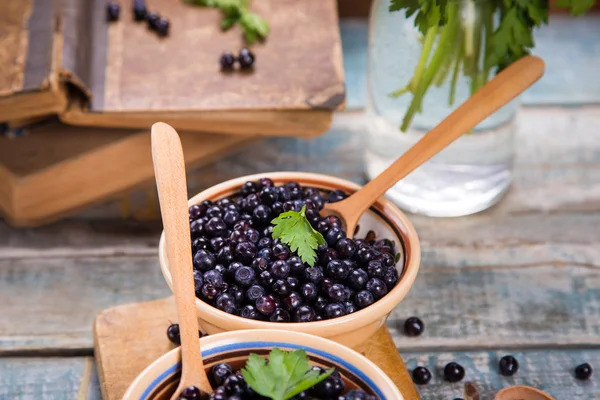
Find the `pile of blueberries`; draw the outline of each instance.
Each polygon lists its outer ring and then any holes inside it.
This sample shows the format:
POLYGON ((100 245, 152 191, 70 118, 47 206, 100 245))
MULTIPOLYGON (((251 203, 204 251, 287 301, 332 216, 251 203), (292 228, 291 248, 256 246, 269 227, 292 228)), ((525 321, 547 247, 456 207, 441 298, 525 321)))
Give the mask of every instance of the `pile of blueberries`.
MULTIPOLYGON (((245 381, 241 371, 234 372, 232 367, 226 363, 220 363, 213 367, 209 376, 212 385, 215 389, 210 395, 209 400, 250 400, 267 399, 253 391, 245 381)), ((376 397, 368 394, 362 390, 351 390, 345 393, 345 384, 340 374, 335 370, 330 376, 310 389, 299 394, 293 397, 292 400, 314 399, 319 400, 376 400, 376 397)), ((201 394, 198 388, 194 387, 189 387, 184 389, 178 400, 197 400, 201 399, 201 394)), ((311 369, 324 373, 320 367, 315 366, 311 369)))
MULTIPOLYGON (((159 15, 158 13, 148 11, 145 0, 133 0, 133 4, 132 9, 134 21, 139 22, 146 21, 150 30, 155 32, 162 37, 167 36, 169 32, 170 23, 168 19, 159 15)), ((113 0, 109 0, 106 5, 107 19, 110 22, 118 21, 120 17, 120 4, 113 0)))
POLYGON ((335 216, 321 217, 319 212, 327 202, 336 202, 345 198, 346 194, 338 190, 327 193, 291 182, 276 187, 270 178, 263 178, 256 182, 245 182, 238 197, 222 199, 213 203, 208 200, 190 207, 189 214, 192 239, 195 289, 197 297, 222 311, 245 318, 276 322, 308 322, 341 317, 369 306, 387 294, 398 283, 399 275, 395 265, 400 256, 396 251, 395 243, 387 239, 377 240, 373 232, 369 232, 364 239, 348 239, 339 219, 335 216), (298 212, 306 206, 306 217, 313 227, 323 235, 327 243, 318 248, 316 263, 312 268, 290 251, 287 245, 272 237, 271 221, 283 212, 293 210, 298 212))

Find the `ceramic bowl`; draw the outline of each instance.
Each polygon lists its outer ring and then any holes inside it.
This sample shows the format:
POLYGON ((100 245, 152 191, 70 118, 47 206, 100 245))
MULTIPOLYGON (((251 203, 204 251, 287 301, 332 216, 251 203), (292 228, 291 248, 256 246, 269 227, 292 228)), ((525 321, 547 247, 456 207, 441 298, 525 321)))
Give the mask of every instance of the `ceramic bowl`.
MULTIPOLYGON (((374 231, 379 239, 386 238, 394 241, 401 250, 401 256, 396 265, 401 279, 389 293, 369 307, 348 315, 334 319, 303 323, 279 323, 251 320, 223 312, 197 298, 196 306, 202 331, 212 334, 229 331, 251 329, 271 329, 292 330, 324 337, 345 345, 353 347, 365 341, 381 327, 390 313, 401 301, 406 296, 416 277, 420 262, 420 250, 418 238, 413 226, 404 214, 388 200, 382 198, 371 207, 360 219, 358 237, 363 237, 370 230, 374 231)), ((303 186, 316 188, 325 191, 340 189, 347 193, 352 193, 361 188, 358 184, 331 176, 310 173, 288 172, 277 172, 247 176, 227 181, 212 187, 198 194, 188 201, 190 206, 208 199, 214 201, 227 197, 238 195, 243 184, 248 181, 256 181, 262 177, 269 177, 278 185, 294 180, 303 186)), ((164 236, 163 232, 159 245, 159 259, 163 275, 169 287, 173 290, 172 278, 166 256, 164 236)))
MULTIPOLYGON (((358 353, 346 347, 322 338, 296 332, 287 332, 283 338, 279 330, 247 330, 220 334, 200 339, 204 363, 207 371, 217 363, 227 362, 237 369, 243 366, 249 354, 267 355, 274 346, 286 351, 304 349, 311 360, 311 364, 327 368, 334 367, 343 376, 347 390, 359 388, 382 399, 403 400, 403 396, 388 376, 372 362, 358 353)), ((126 391, 123 400, 168 400, 176 387, 180 376, 180 346, 160 357, 139 374, 126 391)))

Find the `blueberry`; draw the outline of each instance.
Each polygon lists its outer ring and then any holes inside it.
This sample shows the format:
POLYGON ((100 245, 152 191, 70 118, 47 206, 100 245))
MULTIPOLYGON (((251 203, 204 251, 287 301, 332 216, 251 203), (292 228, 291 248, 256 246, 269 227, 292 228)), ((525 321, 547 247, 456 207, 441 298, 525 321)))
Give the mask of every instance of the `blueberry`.
POLYGON ((303 302, 301 296, 296 292, 291 291, 288 296, 286 296, 282 299, 284 307, 291 312, 301 306, 303 302))
POLYGON ((398 272, 396 268, 392 266, 393 267, 386 267, 386 272, 383 279, 388 289, 389 290, 390 290, 395 286, 399 279, 398 272))
POLYGON ((300 288, 300 281, 296 278, 292 276, 289 276, 285 279, 289 286, 291 291, 298 291, 300 288))
POLYGON ((424 385, 430 382, 432 375, 430 371, 427 368, 423 367, 418 367, 413 370, 412 374, 413 380, 416 383, 420 385, 424 385))
POLYGON ((270 267, 270 271, 272 276, 277 279, 284 279, 288 277, 290 272, 290 267, 287 261, 282 260, 278 260, 274 262, 273 262, 271 266, 270 267))
POLYGON ((262 271, 259 276, 259 283, 265 287, 271 287, 275 280, 269 271, 262 271))
POLYGON ((180 336, 180 332, 179 325, 177 324, 171 324, 167 329, 167 336, 170 341, 174 344, 179 345, 181 344, 180 336))
POLYGON ((223 216, 223 220, 226 224, 227 228, 232 229, 239 220, 240 216, 240 213, 236 210, 229 210, 225 212, 223 216))
POLYGON ((266 187, 273 187, 274 185, 274 184, 273 180, 267 177, 263 177, 258 180, 258 184, 261 189, 265 188, 266 187))
POLYGON ((388 253, 384 253, 377 257, 378 261, 379 259, 385 267, 390 267, 395 265, 394 255, 388 253))
POLYGON ((268 261, 271 261, 273 257, 272 258, 272 253, 271 248, 267 247, 260 249, 257 253, 257 257, 263 258, 264 259, 268 261))
POLYGON ((271 315, 275 310, 276 306, 276 301, 273 296, 269 295, 257 299, 256 304, 256 309, 261 313, 267 316, 271 315))
POLYGON ((230 52, 225 52, 221 55, 220 60, 220 64, 222 69, 225 70, 229 70, 233 69, 234 66, 236 61, 236 57, 230 52))
POLYGON ((216 217, 221 218, 223 217, 223 211, 221 207, 217 205, 213 205, 207 209, 206 214, 207 217, 210 218, 216 217))
POLYGON ((237 244, 235 251, 235 256, 237 260, 245 264, 250 264, 256 256, 257 252, 256 246, 252 242, 244 241, 237 244))
POLYGON ((333 280, 328 278, 324 278, 321 282, 320 285, 321 291, 327 293, 328 290, 334 285, 334 281, 333 280))
POLYGON ((201 289, 204 283, 203 274, 202 272, 198 270, 194 270, 193 272, 194 280, 194 286, 196 294, 197 294, 201 293, 201 289))
POLYGON ((220 288, 224 286, 224 281, 222 276, 219 272, 212 270, 208 270, 210 271, 205 272, 203 276, 205 284, 209 284, 220 288))
POLYGON ((217 297, 223 291, 221 287, 219 287, 209 284, 205 283, 202 287, 201 294, 202 292, 202 297, 206 299, 211 300, 217 297))
POLYGON ((274 245, 272 249, 273 257, 280 260, 286 260, 288 259, 290 255, 290 250, 289 248, 286 244, 280 243, 274 245))
POLYGON ((331 203, 337 202, 342 200, 347 197, 345 193, 343 191, 339 190, 335 190, 330 193, 328 197, 328 201, 331 203))
POLYGON ((291 196, 290 191, 284 186, 282 186, 277 188, 278 192, 279 200, 281 203, 291 200, 291 196))
POLYGON ((257 275, 268 269, 268 265, 269 263, 267 259, 260 257, 261 255, 261 251, 259 251, 257 258, 256 258, 252 261, 251 265, 257 275))
POLYGON ((221 248, 227 244, 228 244, 228 240, 222 237, 217 237, 210 239, 210 245, 214 252, 218 252, 221 248))
POLYGON ((235 229, 234 227, 234 229, 229 237, 229 239, 231 243, 236 245, 241 242, 244 241, 245 237, 245 230, 235 229))
POLYGON ((500 359, 499 366, 500 373, 504 376, 513 376, 517 372, 519 368, 519 364, 517 360, 511 355, 506 355, 500 359))
POLYGON ((168 19, 164 17, 160 17, 158 21, 156 21, 156 27, 155 29, 158 35, 162 37, 168 36, 169 33, 170 23, 168 19))
POLYGON ((284 296, 288 295, 291 291, 289 285, 286 280, 281 279, 277 279, 272 285, 273 294, 274 293, 279 296, 284 296))
POLYGON ((341 281, 345 280, 348 276, 350 272, 349 268, 340 260, 331 260, 327 265, 325 271, 326 275, 333 279, 337 281, 341 281))
POLYGON ((242 376, 234 373, 225 379, 223 385, 225 389, 225 393, 229 396, 228 399, 229 400, 235 395, 241 394, 245 392, 245 383, 242 376))
POLYGON ((461 381, 465 375, 465 371, 463 367, 455 362, 449 362, 444 368, 444 377, 447 381, 452 383, 461 381))
POLYGON ((272 212, 271 208, 265 205, 258 205, 253 211, 253 217, 255 222, 263 225, 269 223, 272 219, 272 212))
POLYGON ((228 377, 233 374, 233 369, 229 364, 225 363, 219 363, 212 367, 211 374, 212 382, 214 386, 221 386, 228 377))
POLYGON ((366 290, 362 290, 356 294, 355 299, 354 301, 359 309, 362 309, 367 307, 374 303, 374 298, 372 293, 366 290))
POLYGON ((343 285, 339 284, 334 284, 328 289, 327 293, 328 297, 333 301, 331 302, 343 302, 349 299, 347 297, 346 295, 345 288, 343 285))
POLYGON ((218 264, 212 269, 222 274, 223 275, 227 273, 227 269, 224 265, 220 264, 218 264))
POLYGON ((245 291, 241 288, 235 285, 232 285, 228 288, 227 293, 232 296, 236 305, 238 305, 242 303, 244 299, 245 293, 245 291))
POLYGON ((283 211, 283 204, 282 202, 276 201, 271 206, 273 216, 279 216, 283 211))
POLYGON ((345 310, 345 314, 350 314, 356 312, 358 309, 354 303, 350 301, 346 301, 343 303, 345 310))
POLYGON ((290 200, 283 203, 283 210, 284 212, 293 211, 299 212, 300 210, 297 206, 295 202, 291 200, 290 200))
POLYGON ((246 266, 242 266, 235 271, 234 275, 234 279, 237 284, 243 287, 249 287, 254 283, 255 279, 255 271, 251 268, 246 266))
POLYGON ((254 306, 250 305, 246 305, 239 310, 239 315, 243 318, 252 319, 256 320, 261 319, 260 315, 254 306))
POLYGON ((256 229, 252 228, 249 228, 244 231, 244 236, 245 240, 250 242, 254 244, 256 244, 260 238, 260 234, 259 233, 256 229))
POLYGON ((300 289, 300 292, 302 296, 305 301, 310 302, 317 298, 318 294, 317 288, 315 284, 310 282, 303 284, 300 289))
POLYGON ((357 247, 355 243, 352 239, 347 238, 343 237, 336 244, 336 248, 340 257, 345 258, 350 258, 354 255, 357 250, 357 247))
POLYGON ((337 216, 331 215, 325 218, 325 219, 329 224, 331 228, 332 229, 342 229, 342 224, 340 220, 337 216))
POLYGON ((204 229, 207 234, 212 237, 220 236, 226 231, 227 227, 225 223, 222 219, 217 217, 214 217, 209 219, 207 223, 205 224, 204 229))
POLYGON ((341 394, 345 388, 344 382, 339 374, 331 374, 328 378, 314 386, 312 390, 315 395, 319 398, 335 398, 341 394))
MULTIPOLYGON (((245 198, 245 203, 244 210, 248 213, 252 213, 254 209, 260 205, 260 199, 258 195, 254 193, 249 195, 245 198)), ((250 218, 251 220, 251 215, 250 218)))
POLYGON ((342 229, 338 228, 333 228, 329 230, 325 236, 325 240, 326 240, 329 246, 335 246, 340 239, 345 238, 346 234, 345 233, 342 229))
POLYGON ((216 306, 219 310, 232 314, 235 310, 235 302, 233 296, 230 295, 226 293, 223 293, 216 298, 216 306))
POLYGON ((360 265, 368 265, 369 261, 373 260, 375 257, 375 255, 371 248, 367 247, 363 247, 358 249, 355 256, 356 256, 360 265))
POLYGON ((369 290, 373 295, 376 300, 378 300, 384 296, 387 292, 387 288, 384 282, 381 280, 377 278, 371 278, 367 283, 365 286, 366 290, 369 290))
POLYGON ((258 240, 257 245, 258 249, 270 248, 269 249, 269 251, 272 245, 272 239, 268 237, 263 237, 258 240))
POLYGON ((574 374, 577 380, 587 380, 591 377, 593 370, 590 364, 589 363, 585 363, 576 367, 574 371, 574 374))
POLYGON ((351 271, 347 279, 347 283, 349 287, 355 290, 360 290, 364 288, 366 284, 369 279, 367 272, 359 268, 351 271))
POLYGON ((217 201, 216 204, 222 208, 225 209, 229 206, 233 205, 235 210, 235 205, 231 199, 227 198, 222 198, 217 201))
POLYGON ((204 216, 207 208, 203 205, 199 205, 197 204, 189 207, 189 217, 190 221, 198 219, 204 216))
POLYGON ((270 318, 269 318, 271 322, 289 322, 290 320, 290 316, 289 312, 283 309, 279 308, 277 308, 270 316, 270 318))
POLYGON ((344 315, 345 314, 345 310, 343 305, 339 303, 329 303, 325 308, 324 313, 326 318, 330 319, 340 317, 344 315))
POLYGON ((302 274, 305 268, 304 264, 300 258, 296 256, 295 256, 288 258, 287 262, 290 268, 290 274, 298 276, 302 274))
POLYGON ((411 317, 407 319, 406 320, 404 324, 404 331, 407 336, 412 336, 410 337, 418 336, 422 334, 424 329, 424 325, 422 321, 417 317, 411 317))
POLYGON ((244 231, 250 228, 252 223, 250 221, 241 219, 241 214, 240 216, 240 220, 234 224, 233 230, 244 231))
POLYGON ((320 220, 317 224, 316 228, 315 229, 322 234, 325 235, 329 230, 331 228, 329 224, 326 220, 320 220))
POLYGON ((195 268, 201 271, 207 271, 213 268, 216 263, 215 257, 212 254, 205 250, 200 250, 193 256, 193 263, 195 268))
POLYGON ((260 198, 263 203, 269 206, 273 205, 276 201, 277 202, 279 198, 278 191, 276 188, 271 186, 272 187, 266 187, 262 189, 259 195, 260 198))
POLYGON ((120 8, 119 4, 113 1, 109 1, 106 6, 107 20, 110 22, 116 21, 119 19, 120 13, 120 8))
POLYGON ((250 181, 246 182, 245 182, 241 189, 241 191, 242 195, 246 196, 250 194, 255 193, 258 191, 258 186, 255 182, 250 181))
POLYGON ((234 253, 231 247, 229 246, 224 246, 217 252, 217 256, 216 258, 218 262, 224 265, 229 265, 234 262, 235 258, 234 257, 234 253))
POLYGON ((200 389, 194 386, 185 387, 181 394, 181 398, 182 397, 187 400, 200 400, 201 398, 201 393, 200 389))
POLYGON ((383 266, 381 262, 376 260, 371 260, 373 261, 369 261, 367 268, 367 272, 370 277, 380 278, 384 278, 386 271, 385 267, 383 266))
POLYGON ((321 256, 320 254, 320 264, 324 267, 326 267, 330 261, 335 260, 339 258, 338 254, 336 250, 332 248, 327 248, 321 256))
POLYGON ((317 209, 317 210, 321 210, 323 207, 325 202, 323 197, 319 194, 318 194, 311 196, 310 200, 314 202, 317 209))
POLYGON ((257 299, 266 295, 266 291, 265 290, 262 286, 256 285, 251 285, 246 291, 246 299, 251 303, 255 303, 257 299))
POLYGON ((305 215, 311 226, 315 227, 319 223, 321 218, 318 210, 314 209, 307 209, 305 213, 305 215))
POLYGON ((346 267, 347 267, 349 271, 351 271, 357 268, 357 265, 355 261, 348 259, 344 260, 342 260, 342 261, 346 267))
POLYGON ((194 220, 190 223, 190 229, 192 237, 204 239, 209 240, 200 236, 204 233, 204 224, 205 224, 202 218, 194 220))
POLYGON ((301 305, 295 310, 294 315, 294 321, 297 322, 310 322, 315 320, 316 314, 313 308, 307 305, 301 305))
POLYGON ((356 243, 358 249, 365 247, 369 247, 370 246, 367 242, 366 240, 362 239, 356 239, 355 241, 355 245, 356 243))
POLYGON ((320 283, 323 278, 323 272, 321 268, 316 266, 304 269, 304 280, 316 284, 320 283))
POLYGON ((329 304, 325 298, 321 296, 317 296, 313 303, 314 308, 317 313, 323 313, 328 304, 329 304))

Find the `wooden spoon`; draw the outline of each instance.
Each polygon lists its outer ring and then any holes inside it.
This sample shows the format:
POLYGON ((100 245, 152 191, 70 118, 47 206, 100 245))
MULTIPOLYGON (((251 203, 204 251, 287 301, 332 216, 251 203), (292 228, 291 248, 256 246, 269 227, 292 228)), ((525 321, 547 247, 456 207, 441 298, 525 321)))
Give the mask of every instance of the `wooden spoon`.
POLYGON ((532 387, 526 386, 514 386, 503 389, 496 394, 494 400, 554 400, 554 398, 547 394, 539 390, 532 387))
POLYGON ((352 237, 359 219, 362 214, 389 189, 400 180, 478 124, 517 96, 538 80, 544 74, 544 61, 536 56, 526 56, 514 63, 497 75, 460 106, 438 125, 424 136, 411 148, 401 156, 388 168, 368 183, 360 190, 341 202, 327 203, 320 213, 324 216, 331 215, 337 215, 345 226, 348 237, 352 237))
POLYGON ((151 135, 152 154, 166 244, 166 252, 173 280, 173 289, 180 328, 182 367, 181 377, 177 390, 170 400, 175 400, 186 387, 196 386, 205 394, 211 393, 212 389, 205 371, 200 349, 199 336, 199 329, 196 311, 188 209, 188 201, 184 159, 181 143, 177 132, 167 124, 159 122, 152 126, 151 135))

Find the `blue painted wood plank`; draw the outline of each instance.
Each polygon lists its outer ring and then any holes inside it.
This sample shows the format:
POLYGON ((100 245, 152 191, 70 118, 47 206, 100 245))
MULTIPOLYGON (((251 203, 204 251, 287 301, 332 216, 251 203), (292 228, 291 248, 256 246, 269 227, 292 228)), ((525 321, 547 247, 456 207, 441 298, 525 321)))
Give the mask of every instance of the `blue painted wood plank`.
MULTIPOLYGON (((547 68, 545 76, 533 87, 523 94, 522 101, 525 105, 575 105, 600 103, 600 15, 595 14, 576 18, 564 15, 552 15, 549 25, 543 27, 535 32, 536 47, 533 53, 545 59, 547 68)), ((341 20, 341 29, 347 92, 347 109, 363 109, 367 101, 367 68, 368 24, 365 19, 341 20)))

